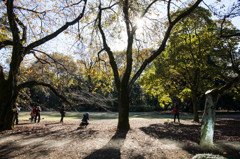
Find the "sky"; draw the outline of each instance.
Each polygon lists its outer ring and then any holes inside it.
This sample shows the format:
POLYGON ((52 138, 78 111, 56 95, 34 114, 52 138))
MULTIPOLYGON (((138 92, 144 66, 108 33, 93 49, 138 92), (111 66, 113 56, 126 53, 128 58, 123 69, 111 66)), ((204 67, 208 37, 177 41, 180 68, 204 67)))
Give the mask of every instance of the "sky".
MULTIPOLYGON (((67 54, 71 54, 76 48, 76 44, 74 45, 73 45, 75 41, 74 38, 69 37, 71 36, 61 34, 60 36, 55 39, 51 42, 49 43, 57 43, 53 41, 62 41, 62 44, 60 45, 57 44, 57 45, 58 46, 53 49, 57 52, 67 52, 67 54), (66 47, 64 46, 69 45, 73 47, 66 47)), ((222 8, 220 9, 224 12, 222 13, 226 13, 232 3, 237 2, 237 0, 221 0, 221 2, 217 3, 216 4, 216 0, 205 0, 203 4, 203 2, 199 5, 206 8, 208 7, 205 5, 212 6, 218 9, 222 8), (224 4, 225 7, 221 8, 224 4)), ((113 49, 119 51, 123 49, 121 48, 126 48, 126 42, 125 40, 121 40, 116 43, 117 44, 112 45, 113 49)), ((232 21, 233 25, 240 30, 240 16, 233 18, 232 21)), ((137 23, 140 25, 146 25, 144 21, 137 19, 137 23)), ((122 36, 123 39, 127 39, 126 33, 123 33, 122 36)), ((141 27, 139 27, 138 32, 142 32, 143 31, 141 27)), ((215 16, 211 17, 214 19, 218 19, 219 18, 215 16)))

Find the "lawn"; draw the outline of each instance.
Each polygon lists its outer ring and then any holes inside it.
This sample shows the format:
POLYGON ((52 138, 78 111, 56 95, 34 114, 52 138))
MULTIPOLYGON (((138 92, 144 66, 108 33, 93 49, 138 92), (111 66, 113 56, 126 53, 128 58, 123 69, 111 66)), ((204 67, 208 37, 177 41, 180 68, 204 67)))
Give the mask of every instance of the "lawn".
MULTIPOLYGON (((129 115, 130 119, 138 118, 151 119, 160 119, 171 120, 173 119, 173 115, 172 112, 130 112, 129 115)), ((89 112, 91 121, 92 120, 96 120, 111 119, 117 119, 118 117, 118 113, 116 112, 89 112)), ((44 111, 42 112, 41 113, 41 118, 43 118, 45 120, 56 121, 60 120, 60 113, 56 111, 44 111)), ((72 112, 68 111, 70 112, 66 112, 66 118, 65 116, 64 120, 81 120, 82 117, 85 112, 72 112)), ((227 113, 219 113, 221 114, 217 115, 217 118, 230 118, 228 117, 235 118, 240 118, 240 114, 234 113, 229 114, 227 113)), ((193 115, 189 113, 181 113, 180 115, 180 119, 183 120, 189 120, 193 119, 193 115)), ((30 112, 20 112, 19 117, 20 120, 29 120, 30 116, 30 112)), ((199 118, 201 118, 201 113, 199 113, 199 118)))

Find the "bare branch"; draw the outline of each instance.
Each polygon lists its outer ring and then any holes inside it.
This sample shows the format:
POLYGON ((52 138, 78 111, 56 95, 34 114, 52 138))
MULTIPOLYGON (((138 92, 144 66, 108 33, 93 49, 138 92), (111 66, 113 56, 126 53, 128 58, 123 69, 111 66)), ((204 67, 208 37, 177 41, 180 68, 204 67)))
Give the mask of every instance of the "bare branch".
POLYGON ((118 2, 115 3, 107 7, 101 8, 103 10, 111 9, 113 7, 118 4, 120 3, 118 2))
POLYGON ((103 46, 108 55, 110 60, 110 64, 112 68, 114 75, 116 86, 118 90, 120 87, 120 78, 119 76, 117 64, 116 65, 115 59, 113 55, 113 53, 107 43, 105 34, 102 28, 101 23, 102 14, 101 3, 99 6, 98 22, 98 26, 103 42, 103 46))
POLYGON ((193 5, 187 10, 179 15, 175 20, 170 23, 165 34, 164 39, 163 39, 161 44, 157 51, 154 51, 154 52, 149 58, 145 60, 139 69, 136 73, 131 80, 129 84, 130 85, 129 88, 131 88, 132 87, 134 83, 141 74, 148 64, 150 63, 159 55, 165 50, 166 43, 170 35, 170 33, 172 29, 175 25, 178 22, 183 18, 190 14, 200 3, 203 0, 197 0, 194 5, 193 5))
MULTIPOLYGON (((33 49, 33 51, 36 51, 45 55, 52 60, 55 64, 57 66, 58 63, 60 65, 70 74, 68 70, 65 66, 66 65, 64 65, 56 60, 48 54, 45 52, 39 50, 33 49)), ((45 60, 38 57, 37 57, 35 53, 33 53, 36 58, 40 61, 43 61, 51 65, 51 63, 45 60)))
POLYGON ((58 91, 51 85, 43 82, 33 81, 30 81, 20 84, 16 87, 16 91, 18 92, 22 89, 30 86, 42 86, 47 87, 57 96, 70 105, 72 105, 70 101, 68 101, 66 97, 58 93, 58 91))
POLYGON ((69 22, 68 22, 60 28, 51 34, 43 38, 32 43, 27 46, 25 54, 26 53, 27 53, 34 48, 54 38, 64 31, 70 26, 75 24, 80 20, 82 19, 84 15, 87 2, 87 0, 84 0, 84 5, 82 11, 77 18, 76 17, 73 21, 69 22))
POLYGON ((26 27, 18 18, 19 17, 16 17, 16 21, 22 29, 23 30, 22 39, 21 40, 26 42, 27 36, 26 37, 26 32, 27 28, 26 27))
POLYGON ((168 3, 167 10, 167 14, 169 23, 171 23, 170 9, 171 0, 169 0, 168 3))
POLYGON ((19 36, 18 32, 19 34, 19 30, 18 28, 15 19, 16 21, 16 16, 13 11, 13 0, 9 0, 5 3, 7 6, 7 11, 8 19, 10 26, 13 38, 13 43, 17 43, 15 44, 19 43, 20 39, 19 36))
POLYGON ((153 4, 159 0, 152 0, 154 1, 150 3, 144 11, 141 17, 144 17, 145 15, 153 4))
POLYGON ((6 41, 1 41, 0 44, 0 50, 5 47, 8 46, 12 46, 13 45, 13 41, 9 40, 4 40, 6 41))

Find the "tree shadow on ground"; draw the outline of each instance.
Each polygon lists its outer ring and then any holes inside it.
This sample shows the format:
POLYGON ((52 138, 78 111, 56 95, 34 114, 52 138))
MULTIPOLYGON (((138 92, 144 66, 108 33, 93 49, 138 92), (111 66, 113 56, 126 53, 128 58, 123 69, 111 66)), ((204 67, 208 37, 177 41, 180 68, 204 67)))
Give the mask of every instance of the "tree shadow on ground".
POLYGON ((164 124, 153 124, 147 127, 142 127, 139 129, 148 135, 160 139, 168 139, 180 142, 184 145, 180 147, 187 151, 192 155, 204 153, 209 153, 216 154, 232 159, 236 159, 240 158, 240 143, 239 145, 240 139, 240 126, 239 124, 240 120, 236 119, 219 119, 215 122, 214 141, 215 145, 210 148, 204 148, 199 146, 200 136, 200 129, 201 125, 194 123, 189 125, 185 124, 177 124, 165 122, 164 124))
POLYGON ((215 124, 214 140, 221 140, 232 141, 236 141, 240 142, 240 120, 238 119, 220 119, 222 120, 217 120, 215 124))
POLYGON ((50 129, 57 126, 61 124, 51 123, 47 127, 38 125, 34 125, 37 127, 18 127, 16 128, 10 132, 5 134, 2 131, 0 134, 2 141, 5 141, 2 143, 0 143, 0 158, 13 158, 17 157, 26 158, 26 156, 31 156, 31 158, 36 158, 46 156, 50 154, 51 152, 56 151, 57 145, 54 145, 54 143, 66 144, 66 145, 70 143, 72 141, 77 139, 77 138, 81 139, 88 138, 92 136, 97 134, 99 132, 89 129, 87 129, 83 131, 79 131, 73 130, 67 133, 66 132, 66 128, 62 127, 60 127, 56 130, 48 130, 50 129), (53 142, 53 144, 48 145, 50 144, 49 143, 53 142))
POLYGON ((147 127, 141 127, 140 130, 141 130, 148 135, 149 135, 156 138, 163 139, 168 139, 183 142, 199 143, 200 134, 200 124, 196 125, 189 125, 170 123, 166 122, 163 124, 153 124, 147 127))
POLYGON ((121 157, 121 151, 120 153, 121 148, 123 145, 126 138, 128 131, 117 131, 115 134, 106 145, 102 148, 92 153, 84 159, 115 159, 120 159, 121 157))
POLYGON ((13 141, 9 141, 5 143, 0 145, 0 158, 11 158, 20 157, 25 158, 25 156, 31 154, 31 158, 38 158, 40 156, 46 156, 52 152, 52 150, 50 149, 43 149, 42 146, 44 145, 43 142, 44 141, 37 141, 39 142, 35 145, 30 148, 32 149, 25 149, 25 146, 20 144, 16 144, 16 142, 21 143, 21 140, 15 141, 14 139, 13 141), (12 152, 18 152, 13 154, 12 153, 12 152))

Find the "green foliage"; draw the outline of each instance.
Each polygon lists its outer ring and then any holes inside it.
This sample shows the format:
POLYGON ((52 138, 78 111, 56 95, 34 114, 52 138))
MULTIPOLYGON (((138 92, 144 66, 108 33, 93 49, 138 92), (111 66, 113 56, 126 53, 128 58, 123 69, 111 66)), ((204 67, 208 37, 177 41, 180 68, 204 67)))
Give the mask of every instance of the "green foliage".
POLYGON ((161 106, 167 105, 171 102, 171 98, 175 96, 181 99, 182 103, 186 97, 187 98, 192 97, 194 93, 199 97, 204 94, 205 91, 213 87, 215 83, 215 79, 220 77, 219 71, 226 72, 226 68, 229 63, 229 57, 226 50, 230 48, 236 51, 237 41, 235 40, 227 40, 220 39, 218 29, 218 23, 211 20, 211 15, 209 11, 199 6, 193 13, 176 25, 170 38, 165 52, 158 58, 154 62, 153 67, 147 70, 140 80, 140 84, 145 88, 146 93, 150 94, 156 97, 157 95, 161 106), (216 67, 217 63, 219 67, 216 67))

